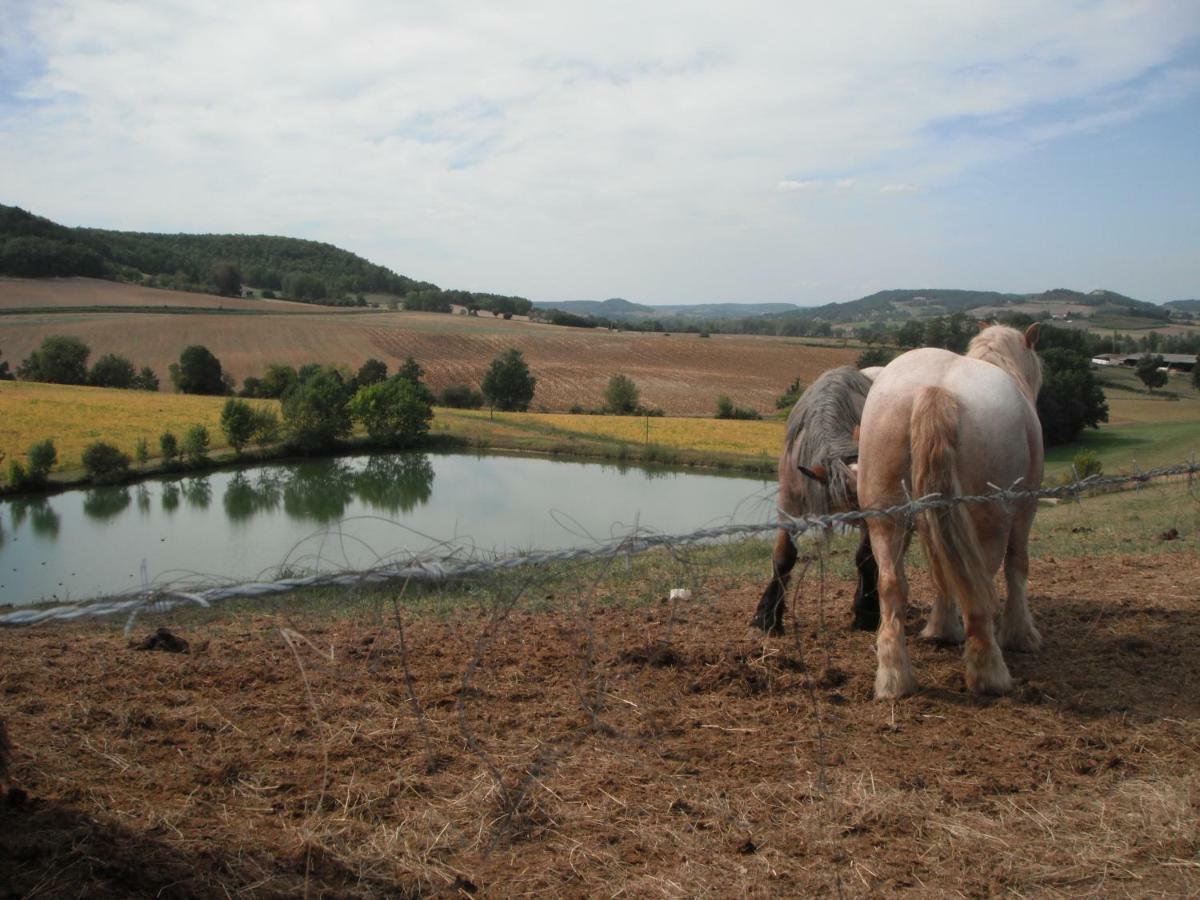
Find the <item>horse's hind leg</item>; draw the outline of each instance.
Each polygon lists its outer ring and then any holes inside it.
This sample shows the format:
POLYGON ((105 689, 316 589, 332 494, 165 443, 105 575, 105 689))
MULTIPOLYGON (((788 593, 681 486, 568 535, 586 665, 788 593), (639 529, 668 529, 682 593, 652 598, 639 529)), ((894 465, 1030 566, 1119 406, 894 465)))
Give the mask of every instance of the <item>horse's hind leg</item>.
POLYGON ((783 617, 785 609, 785 596, 788 576, 795 564, 797 553, 790 533, 781 529, 777 534, 773 555, 773 577, 764 590, 755 614, 751 621, 751 625, 766 633, 777 635, 783 633, 783 617))
POLYGON ((1033 516, 1018 514, 1008 541, 1004 564, 1007 596, 999 632, 1000 645, 1005 649, 1020 652, 1036 652, 1041 649, 1042 639, 1033 621, 1028 604, 1027 586, 1029 562, 1028 551, 1028 538, 1033 516))
POLYGON ((921 637, 934 643, 952 645, 962 644, 964 640, 963 625, 951 599, 939 590, 934 599, 927 622, 921 633, 921 637))
POLYGON ((874 631, 879 627, 880 618, 879 595, 878 591, 879 569, 871 549, 869 532, 863 528, 860 544, 856 552, 856 564, 858 579, 853 606, 852 628, 856 630, 874 631))
POLYGON ((917 688, 907 651, 904 627, 908 588, 903 568, 905 541, 904 526, 890 519, 871 519, 868 527, 873 551, 879 568, 880 623, 877 638, 877 672, 875 686, 876 699, 893 699, 915 692, 917 688))
POLYGON ((1012 689, 1012 679, 995 636, 995 618, 996 600, 993 574, 998 570, 1005 551, 1007 539, 1003 533, 980 536, 981 558, 987 577, 979 579, 978 594, 968 590, 959 599, 963 614, 965 629, 964 657, 967 686, 973 693, 1002 694, 1012 689))

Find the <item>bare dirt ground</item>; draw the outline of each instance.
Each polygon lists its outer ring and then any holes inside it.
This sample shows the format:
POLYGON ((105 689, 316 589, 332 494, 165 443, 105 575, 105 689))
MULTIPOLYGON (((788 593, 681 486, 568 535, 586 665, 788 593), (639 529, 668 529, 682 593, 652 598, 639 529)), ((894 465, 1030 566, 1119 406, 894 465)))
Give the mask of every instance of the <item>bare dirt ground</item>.
MULTIPOLYGON (((0 709, 14 745, 11 779, 25 791, 0 809, 0 883, 14 896, 279 896, 454 895, 801 896, 918 894, 940 896, 1196 896, 1200 886, 1200 554, 1036 562, 1032 574, 1033 606, 1047 645, 1039 655, 1009 655, 1018 689, 1008 698, 980 700, 965 693, 958 650, 910 643, 922 693, 893 705, 870 700, 874 663, 871 636, 844 629, 852 583, 806 580, 798 630, 764 644, 744 627, 761 587, 754 583, 712 584, 678 607, 584 608, 575 596, 553 598, 571 611, 515 613, 500 621, 473 607, 445 619, 407 617, 402 641, 390 608, 346 620, 293 623, 303 635, 281 632, 282 616, 243 615, 172 629, 190 642, 189 653, 138 652, 114 629, 75 625, 0 633, 0 709)), ((929 585, 917 576, 913 596, 928 597, 929 585)), ((139 640, 162 623, 142 622, 139 640)))
POLYGON ((208 346, 239 385, 248 376, 260 376, 274 362, 298 366, 313 362, 358 367, 370 357, 381 359, 393 370, 410 355, 426 369, 428 384, 437 392, 456 382, 478 386, 493 359, 512 346, 521 350, 538 382, 532 408, 566 412, 573 406, 600 407, 609 377, 621 373, 636 381, 644 404, 661 407, 669 415, 713 415, 718 395, 727 394, 736 404, 771 413, 776 399, 797 376, 807 385, 828 368, 853 362, 860 351, 830 346, 809 346, 796 339, 753 336, 633 333, 534 324, 515 320, 405 312, 346 312, 277 301, 247 301, 145 289, 85 279, 65 279, 47 282, 0 281, 0 307, 53 306, 44 296, 35 303, 11 299, 37 289, 72 311, 16 313, 3 316, 3 355, 14 367, 51 335, 79 336, 92 350, 92 361, 109 352, 125 356, 137 366, 151 365, 169 391, 168 367, 190 343, 208 346), (146 313, 161 300, 185 306, 252 308, 261 312, 283 306, 289 315, 146 313), (143 307, 140 311, 74 309, 109 304, 143 307))

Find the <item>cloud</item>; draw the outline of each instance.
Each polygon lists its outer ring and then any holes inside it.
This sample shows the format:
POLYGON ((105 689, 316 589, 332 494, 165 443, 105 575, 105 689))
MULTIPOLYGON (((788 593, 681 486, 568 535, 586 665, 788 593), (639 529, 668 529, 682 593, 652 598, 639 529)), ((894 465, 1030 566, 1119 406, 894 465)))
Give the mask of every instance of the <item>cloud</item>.
POLYGON ((880 189, 880 193, 912 193, 918 191, 917 187, 913 185, 904 183, 884 184, 880 189))
POLYGON ((814 239, 893 245, 885 226, 840 219, 834 202, 862 204, 914 183, 929 191, 1082 129, 1105 128, 1200 90, 1180 60, 1200 31, 1191 3, 947 3, 919 15, 901 5, 852 3, 832 9, 762 1, 735 10, 723 4, 506 2, 500 5, 284 2, 202 4, 65 0, 31 6, 21 25, 22 58, 0 70, 0 196, 68 222, 128 228, 298 233, 346 246, 400 271, 444 284, 548 297, 628 294, 653 300, 786 297, 833 276, 805 271, 837 257, 814 239), (803 209, 784 198, 805 191, 803 209))

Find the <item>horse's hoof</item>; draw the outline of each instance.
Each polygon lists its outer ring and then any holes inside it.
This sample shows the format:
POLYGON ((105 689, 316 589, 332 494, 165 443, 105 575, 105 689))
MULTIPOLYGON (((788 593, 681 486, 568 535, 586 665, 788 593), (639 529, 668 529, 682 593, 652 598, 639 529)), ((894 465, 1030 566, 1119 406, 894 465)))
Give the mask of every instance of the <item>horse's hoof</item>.
POLYGON ((878 630, 880 619, 878 613, 871 615, 855 614, 852 621, 851 626, 851 630, 874 632, 878 630))
POLYGON ((889 669, 881 666, 877 671, 875 686, 875 699, 880 700, 892 700, 916 693, 917 689, 917 683, 910 669, 889 669))
POLYGON ((929 642, 942 646, 961 645, 964 641, 964 634, 961 624, 956 621, 952 627, 933 628, 932 624, 927 624, 920 634, 920 638, 929 642))
POLYGON ((785 630, 782 623, 767 623, 762 621, 756 617, 749 622, 750 626, 763 634, 771 636, 780 636, 784 634, 785 630))
POLYGON ((994 645, 981 651, 973 652, 969 643, 965 653, 966 673, 966 682, 970 691, 979 694, 999 695, 1007 693, 1012 689, 1013 681, 999 648, 994 645))
POLYGON ((1020 633, 1007 634, 1001 633, 1000 640, 1001 646, 1008 651, 1027 653, 1035 653, 1041 651, 1043 640, 1037 629, 1032 628, 1020 633))

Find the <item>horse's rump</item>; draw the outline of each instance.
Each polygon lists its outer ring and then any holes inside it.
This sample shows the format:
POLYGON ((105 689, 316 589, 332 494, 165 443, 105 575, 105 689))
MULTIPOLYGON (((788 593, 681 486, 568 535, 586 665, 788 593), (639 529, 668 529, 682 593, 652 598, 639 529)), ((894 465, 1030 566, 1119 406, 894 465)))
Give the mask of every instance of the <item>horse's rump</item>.
MULTIPOLYGON (((996 595, 992 579, 986 570, 975 524, 965 504, 955 503, 949 506, 923 510, 918 515, 919 532, 937 590, 945 597, 956 597, 966 612, 982 601, 984 612, 993 613, 996 607, 996 595)), ((950 392, 941 387, 927 386, 920 389, 915 397, 910 420, 911 466, 914 496, 918 498, 931 494, 954 498, 962 495, 959 429, 961 414, 958 402, 950 392)))
POLYGON ((844 366, 824 372, 800 397, 788 418, 786 439, 780 467, 781 500, 790 495, 792 503, 781 503, 787 513, 816 515, 853 508, 856 504, 854 496, 854 478, 846 461, 857 457, 858 445, 854 433, 860 421, 864 403, 872 381, 852 367, 844 366), (826 481, 822 483, 801 475, 797 466, 820 467, 826 469, 826 481))

